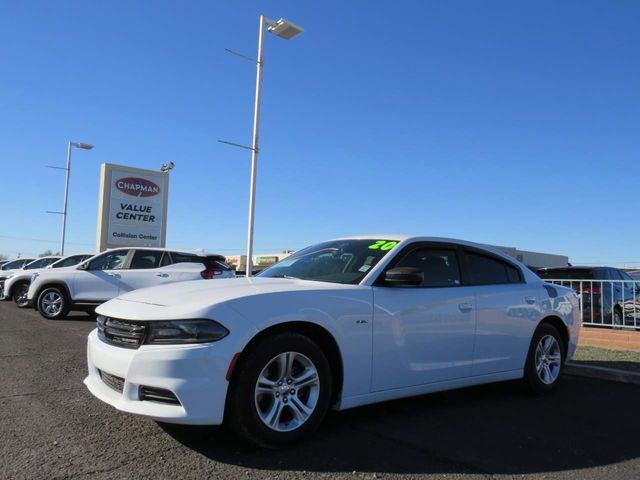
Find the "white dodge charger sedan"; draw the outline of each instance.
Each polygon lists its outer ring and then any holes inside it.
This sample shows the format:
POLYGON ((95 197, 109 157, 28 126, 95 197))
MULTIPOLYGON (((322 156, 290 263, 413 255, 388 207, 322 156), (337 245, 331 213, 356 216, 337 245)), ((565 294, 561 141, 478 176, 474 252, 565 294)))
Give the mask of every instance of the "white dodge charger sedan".
POLYGON ((88 336, 88 375, 84 382, 95 396, 122 411, 148 416, 157 421, 190 424, 229 424, 240 436, 260 445, 277 445, 294 441, 316 429, 330 407, 339 410, 382 401, 479 384, 523 378, 536 393, 551 391, 557 384, 565 362, 575 351, 579 329, 579 300, 573 290, 545 283, 522 264, 497 249, 464 241, 439 238, 386 235, 332 240, 305 248, 253 278, 224 279, 214 282, 194 281, 142 289, 118 297, 98 307, 98 328, 88 336))

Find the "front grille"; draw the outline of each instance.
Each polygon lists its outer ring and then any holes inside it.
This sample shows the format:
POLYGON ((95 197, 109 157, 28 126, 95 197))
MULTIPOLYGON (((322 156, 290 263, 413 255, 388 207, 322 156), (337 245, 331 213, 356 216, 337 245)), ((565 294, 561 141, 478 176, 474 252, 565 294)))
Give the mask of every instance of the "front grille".
POLYGON ((124 383, 124 379, 120 377, 113 375, 107 373, 101 370, 98 371, 103 382, 112 389, 119 393, 123 392, 124 383))
POLYGON ((142 402, 142 400, 152 401, 169 404, 180 405, 180 403, 176 396, 171 391, 164 389, 152 387, 144 386, 139 386, 139 398, 142 402))
POLYGON ((101 338, 106 342, 110 344, 123 347, 136 349, 140 347, 144 339, 146 327, 144 322, 139 322, 112 318, 99 315, 97 318, 98 331, 101 338))

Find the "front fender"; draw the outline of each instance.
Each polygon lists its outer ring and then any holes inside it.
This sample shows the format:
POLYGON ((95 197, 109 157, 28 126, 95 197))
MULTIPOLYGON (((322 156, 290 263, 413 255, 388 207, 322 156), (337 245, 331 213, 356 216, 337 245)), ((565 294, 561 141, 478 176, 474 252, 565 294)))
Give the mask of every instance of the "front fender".
POLYGON ((366 394, 370 391, 373 321, 373 296, 371 287, 363 286, 348 286, 347 288, 325 289, 314 291, 293 291, 277 292, 235 299, 225 303, 246 318, 260 331, 279 324, 290 322, 307 322, 321 326, 331 334, 335 340, 341 355, 344 369, 343 374, 344 381, 343 396, 366 394))

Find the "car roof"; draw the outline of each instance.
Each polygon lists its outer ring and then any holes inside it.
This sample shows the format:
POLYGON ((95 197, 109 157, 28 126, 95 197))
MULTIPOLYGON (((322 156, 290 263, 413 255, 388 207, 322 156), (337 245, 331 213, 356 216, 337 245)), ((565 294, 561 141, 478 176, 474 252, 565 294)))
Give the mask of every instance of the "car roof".
POLYGON ((52 255, 50 256, 46 256, 35 258, 31 261, 34 262, 40 260, 47 259, 51 259, 51 258, 55 259, 59 259, 63 258, 63 257, 56 255, 52 255))
MULTIPOLYGON (((118 247, 109 249, 106 251, 129 250, 133 249, 138 250, 142 250, 163 251, 181 253, 187 254, 191 254, 204 257, 211 256, 215 256, 224 257, 223 255, 215 253, 205 251, 198 249, 191 250, 187 249, 174 248, 160 247, 150 247, 136 246, 134 247, 118 247)), ((100 252, 93 255, 97 255, 104 252, 100 252)))
POLYGON ((364 235, 344 237, 335 239, 333 240, 370 239, 387 239, 404 243, 423 242, 434 242, 451 243, 474 247, 494 253, 511 259, 512 257, 505 252, 494 246, 460 239, 445 237, 437 237, 402 234, 390 234, 371 235, 364 235))
POLYGON ((587 266, 589 265, 579 266, 574 265, 570 266, 547 267, 540 268, 537 270, 546 270, 544 271, 553 270, 576 270, 595 269, 614 268, 615 270, 615 267, 600 266, 587 266))

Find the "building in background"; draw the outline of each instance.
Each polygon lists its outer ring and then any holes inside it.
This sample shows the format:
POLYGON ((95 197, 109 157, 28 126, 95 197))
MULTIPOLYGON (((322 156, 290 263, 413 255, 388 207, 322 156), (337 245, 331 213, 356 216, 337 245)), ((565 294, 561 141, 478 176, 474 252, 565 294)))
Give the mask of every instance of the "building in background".
POLYGON ((496 246, 496 247, 534 270, 540 268, 561 267, 569 265, 569 256, 553 254, 528 251, 518 250, 517 248, 513 247, 496 246))

